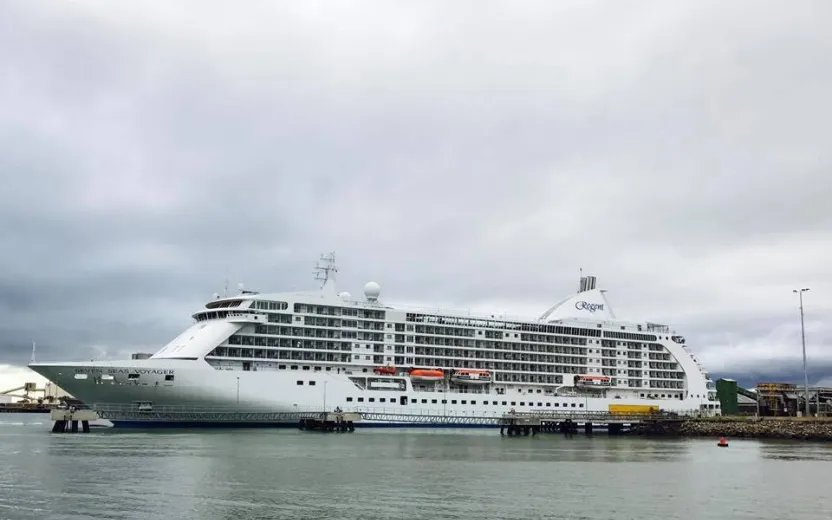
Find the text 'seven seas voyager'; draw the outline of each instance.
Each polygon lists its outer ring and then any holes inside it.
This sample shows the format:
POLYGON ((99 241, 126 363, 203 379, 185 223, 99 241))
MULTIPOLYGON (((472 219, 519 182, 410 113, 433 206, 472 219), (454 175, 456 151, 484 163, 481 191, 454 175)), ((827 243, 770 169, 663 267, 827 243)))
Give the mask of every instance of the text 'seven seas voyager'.
POLYGON ((174 375, 176 370, 166 369, 152 369, 118 368, 86 367, 75 367, 75 373, 111 374, 129 374, 162 375, 174 375))

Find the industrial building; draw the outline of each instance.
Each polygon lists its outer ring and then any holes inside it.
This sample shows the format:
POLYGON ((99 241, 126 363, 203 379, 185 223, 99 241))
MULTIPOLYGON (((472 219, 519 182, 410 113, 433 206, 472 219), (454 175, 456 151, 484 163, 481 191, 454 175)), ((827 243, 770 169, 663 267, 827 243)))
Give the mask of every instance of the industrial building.
MULTIPOLYGON (((797 385, 785 383, 758 383, 755 389, 750 390, 740 387, 735 380, 724 378, 716 382, 717 394, 721 404, 721 410, 724 415, 794 416, 805 415, 805 390, 797 385)), ((826 387, 809 387, 809 397, 810 415, 815 416, 832 416, 832 388, 826 387)))

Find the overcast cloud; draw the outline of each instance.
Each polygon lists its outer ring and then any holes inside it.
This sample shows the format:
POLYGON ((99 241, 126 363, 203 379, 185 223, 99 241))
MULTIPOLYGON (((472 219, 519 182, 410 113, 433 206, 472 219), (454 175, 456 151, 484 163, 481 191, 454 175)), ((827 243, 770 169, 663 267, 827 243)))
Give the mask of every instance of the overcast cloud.
POLYGON ((802 381, 797 287, 811 287, 806 296, 807 343, 813 381, 832 375, 832 162, 830 155, 832 108, 832 5, 827 2, 579 2, 255 2, 218 7, 212 3, 3 2, 0 15, 0 362, 25 365, 34 339, 41 360, 127 357, 133 351, 154 351, 189 324, 190 316, 229 280, 261 291, 313 288, 311 268, 321 251, 338 252, 341 288, 357 294, 369 278, 381 283, 383 300, 535 316, 577 287, 578 270, 597 275, 620 316, 668 323, 678 328, 714 375, 802 381))

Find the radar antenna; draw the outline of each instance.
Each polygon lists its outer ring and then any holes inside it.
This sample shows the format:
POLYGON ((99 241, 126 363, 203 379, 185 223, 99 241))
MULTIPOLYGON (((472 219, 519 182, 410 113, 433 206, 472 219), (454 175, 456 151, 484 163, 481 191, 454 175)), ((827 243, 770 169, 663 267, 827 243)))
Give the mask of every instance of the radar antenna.
POLYGON ((316 265, 314 269, 316 273, 315 279, 322 282, 321 286, 322 290, 328 283, 336 281, 335 280, 338 269, 335 263, 335 251, 328 254, 323 254, 320 256, 320 260, 316 265))

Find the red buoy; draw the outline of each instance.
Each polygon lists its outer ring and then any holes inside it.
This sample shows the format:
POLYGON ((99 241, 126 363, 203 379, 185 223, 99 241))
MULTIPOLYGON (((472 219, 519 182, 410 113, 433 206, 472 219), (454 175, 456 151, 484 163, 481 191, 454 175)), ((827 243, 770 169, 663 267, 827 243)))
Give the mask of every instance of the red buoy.
POLYGON ((728 443, 725 437, 721 437, 717 445, 720 447, 728 447, 728 443))

